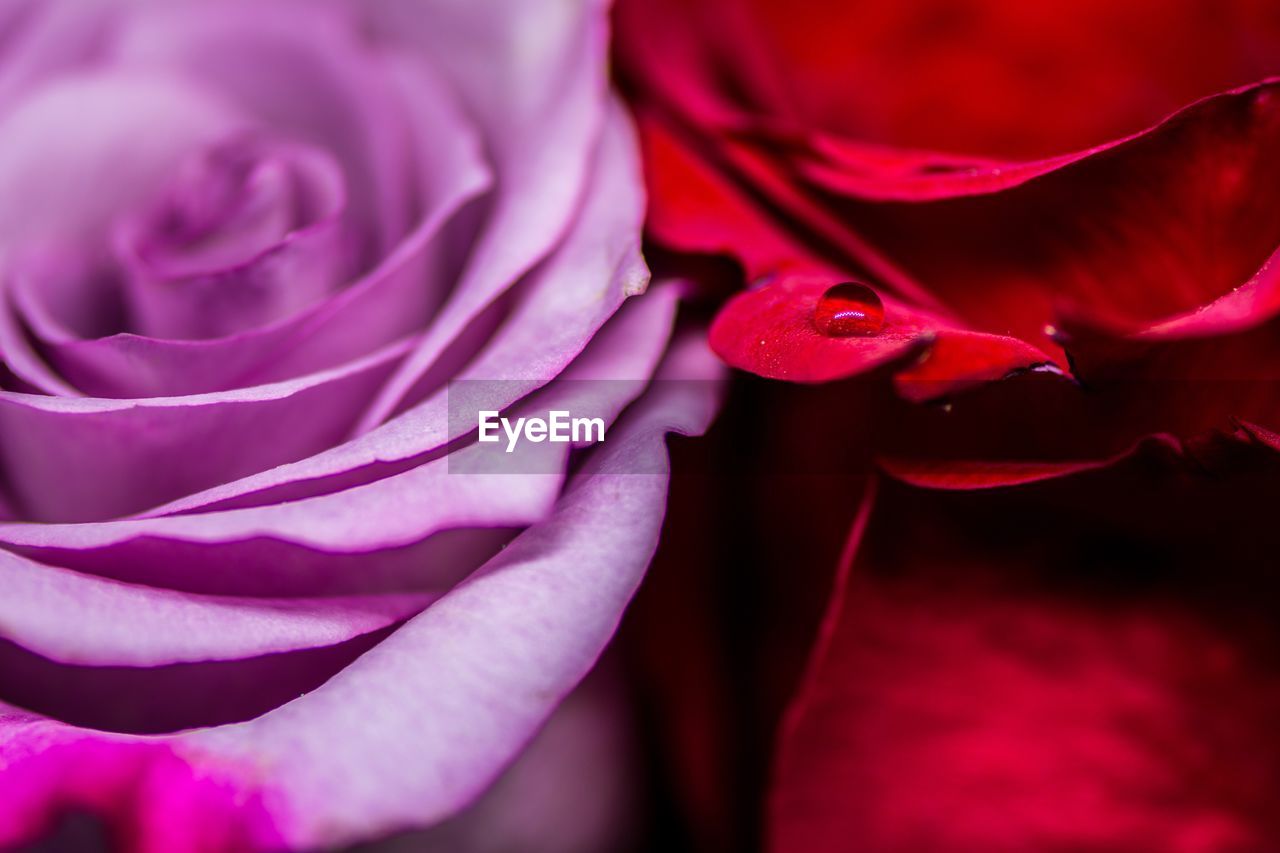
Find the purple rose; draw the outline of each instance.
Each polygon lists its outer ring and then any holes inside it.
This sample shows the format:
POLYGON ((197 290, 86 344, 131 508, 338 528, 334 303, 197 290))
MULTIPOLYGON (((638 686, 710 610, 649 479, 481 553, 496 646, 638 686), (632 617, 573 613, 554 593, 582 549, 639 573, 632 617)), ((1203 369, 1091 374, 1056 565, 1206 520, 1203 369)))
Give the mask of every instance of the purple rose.
POLYGON ((647 381, 716 375, 697 335, 673 337, 676 286, 649 282, 638 248, 643 200, 632 128, 606 83, 606 9, 596 0, 368 0, 285 2, 13 0, 0 8, 0 628, 0 848, 59 832, 83 814, 124 849, 163 852, 327 847, 440 823, 446 849, 467 849, 467 815, 490 822, 504 800, 549 795, 607 742, 607 723, 588 724, 599 688, 580 693, 562 709, 579 722, 552 725, 511 765, 597 660, 653 553, 666 501, 664 434, 701 431, 715 407, 709 384, 647 381), (605 441, 537 445, 543 469, 461 473, 455 467, 481 450, 475 423, 450 417, 450 388, 465 387, 472 409, 527 413, 558 409, 607 423, 605 441))

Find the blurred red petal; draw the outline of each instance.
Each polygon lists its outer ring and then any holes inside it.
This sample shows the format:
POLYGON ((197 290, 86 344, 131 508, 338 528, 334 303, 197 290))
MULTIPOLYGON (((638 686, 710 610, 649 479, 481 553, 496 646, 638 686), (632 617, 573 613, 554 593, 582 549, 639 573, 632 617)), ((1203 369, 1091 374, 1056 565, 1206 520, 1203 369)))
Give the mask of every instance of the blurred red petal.
POLYGON ((1091 474, 1092 481, 1060 481, 982 497, 886 487, 873 514, 860 516, 807 677, 784 725, 771 800, 771 849, 780 853, 924 850, 1264 850, 1280 844, 1272 793, 1280 782, 1280 747, 1271 724, 1280 708, 1280 639, 1267 603, 1275 592, 1267 555, 1276 537, 1258 526, 1277 489, 1254 475, 1229 482, 1183 474, 1159 475, 1134 467, 1091 474))
POLYGON ((748 276, 752 277, 786 267, 819 264, 762 213, 745 191, 701 159, 655 116, 641 112, 637 117, 641 136, 643 156, 650 197, 646 227, 652 237, 665 247, 692 253, 722 253, 733 257, 742 264, 748 276))

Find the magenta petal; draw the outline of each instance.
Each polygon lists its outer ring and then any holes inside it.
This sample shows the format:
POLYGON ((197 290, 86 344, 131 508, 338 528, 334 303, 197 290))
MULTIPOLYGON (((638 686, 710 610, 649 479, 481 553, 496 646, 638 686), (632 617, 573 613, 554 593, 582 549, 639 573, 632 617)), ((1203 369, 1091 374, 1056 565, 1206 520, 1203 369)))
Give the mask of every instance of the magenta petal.
POLYGON ((0 392, 0 446, 15 497, 29 517, 47 520, 83 520, 129 514, 202 488, 312 454, 331 445, 348 430, 359 405, 386 376, 392 364, 404 354, 404 344, 392 346, 342 368, 278 384, 198 396, 125 401, 59 398, 0 392))
MULTIPOLYGON (((291 846, 321 846, 439 821, 470 803, 499 773, 589 669, 616 626, 656 544, 666 493, 664 434, 670 430, 693 433, 706 427, 715 406, 711 382, 720 372, 702 342, 688 338, 674 348, 659 378, 699 380, 658 385, 594 454, 549 520, 528 530, 472 580, 467 581, 312 693, 249 722, 150 740, 167 753, 169 743, 206 778, 235 792, 243 810, 224 814, 226 829, 252 817, 254 828, 274 827, 291 846)), ((19 839, 44 829, 59 805, 73 804, 120 819, 118 792, 136 776, 118 774, 139 743, 131 738, 93 735, 84 751, 62 752, 66 745, 87 739, 73 728, 15 711, 0 721, 0 757, 22 796, 0 798, 0 840, 19 839), (93 761, 93 749, 112 754, 104 765, 93 761), (40 767, 58 766, 54 776, 37 776, 40 767)), ((181 787, 173 787, 178 804, 190 805, 181 787)))
POLYGON ((128 840, 132 853, 200 853, 212 850, 246 853, 280 849, 280 837, 258 791, 241 787, 227 774, 182 758, 168 745, 94 736, 13 716, 0 706, 0 833, 0 846, 30 842, 58 831, 60 821, 78 815, 101 824, 100 839, 128 840))
MULTIPOLYGON (((531 470, 555 473, 519 473, 460 476, 454 473, 476 454, 473 447, 364 484, 325 494, 263 506, 198 513, 161 514, 99 523, 57 524, 0 524, 0 540, 41 560, 121 579, 194 590, 280 595, 286 588, 313 595, 351 589, 412 588, 445 589, 474 567, 473 557, 494 541, 489 536, 435 544, 423 540, 463 528, 517 527, 546 517, 562 485, 562 465, 548 463, 531 470)), ((668 342, 677 294, 675 287, 659 287, 623 307, 560 376, 569 383, 554 383, 522 402, 521 406, 556 407, 613 421, 619 411, 643 391, 668 342)), ((565 445, 538 445, 548 458, 563 459, 565 445)), ((484 392, 494 383, 479 383, 484 392)))
POLYGON ((227 660, 340 643, 398 622, 426 606, 432 597, 420 594, 314 599, 240 599, 196 595, 124 584, 37 563, 7 552, 0 552, 0 575, 6 593, 0 600, 0 635, 51 660, 69 664, 146 666, 206 660, 227 660))
POLYGON ((334 159, 322 150, 246 138, 212 148, 183 168, 160 200, 117 230, 116 249, 125 272, 125 294, 133 330, 160 338, 213 338, 259 327, 290 316, 321 300, 353 270, 357 246, 340 220, 347 193, 342 173, 334 159))
POLYGON ((412 184, 404 180, 412 162, 405 114, 388 80, 382 75, 377 56, 356 38, 354 22, 333 4, 271 3, 232 2, 150 6, 146 15, 134 15, 118 37, 117 62, 155 76, 194 79, 275 133, 330 151, 340 162, 350 190, 349 221, 374 230, 370 236, 380 255, 406 232, 412 205, 412 184))
POLYGON ((27 98, 0 120, 0 229, 8 245, 27 248, 45 241, 84 240, 90 245, 105 238, 105 229, 116 214, 146 201, 189 153, 246 127, 245 117, 188 82, 119 72, 101 72, 91 76, 71 76, 56 81, 27 98), (139 138, 137 127, 147 126, 149 132, 139 138), (96 128, 91 135, 81 132, 86 125, 96 128), (94 193, 84 193, 85 186, 94 186, 94 193))
MULTIPOLYGON (((132 334, 117 334, 101 338, 83 338, 57 319, 65 306, 50 306, 47 288, 19 300, 18 311, 38 342, 40 352, 62 377, 87 394, 116 398, 170 396, 208 392, 293 378, 350 361, 422 328, 441 283, 438 269, 449 252, 447 227, 461 207, 485 189, 491 182, 476 133, 441 81, 423 64, 387 59, 379 63, 406 114, 417 160, 418 217, 413 227, 373 269, 326 300, 280 322, 223 338, 204 340, 160 340, 132 334)), ((28 375, 36 375, 50 393, 68 393, 64 382, 40 364, 38 355, 20 353, 28 375)), ((77 292, 70 292, 65 307, 87 310, 77 292)))
MULTIPOLYGON (((669 431, 694 432, 704 429, 716 404, 705 380, 695 385, 674 382, 655 389, 611 435, 560 501, 553 518, 526 531, 487 566, 316 691, 254 721, 183 736, 185 744, 228 758, 249 757, 268 766, 295 819, 286 833, 297 844, 331 844, 400 827, 431 824, 460 809, 485 788, 591 666, 612 634, 651 556, 661 526, 667 487, 664 435, 669 431)), ((686 341, 669 359, 666 378, 708 378, 718 375, 712 359, 701 343, 686 341)))
POLYGON ((35 77, 87 59, 90 83, 70 74, 11 111, 0 65, 0 184, 30 180, 62 210, 21 217, 0 198, 0 231, 25 249, 5 271, 0 330, 0 460, 5 472, 0 528, 0 693, 0 735, 0 848, 49 836, 82 813, 101 823, 106 842, 145 853, 326 848, 457 818, 435 842, 511 805, 571 815, 578 823, 560 840, 604 846, 625 827, 577 801, 594 794, 590 759, 611 759, 604 736, 574 771, 535 749, 473 813, 463 814, 510 766, 596 662, 653 554, 666 503, 666 434, 704 430, 715 409, 720 367, 696 333, 670 345, 679 290, 650 284, 639 246, 645 201, 632 125, 607 85, 607 4, 460 3, 456 0, 172 3, 141 1, 107 9, 86 45, 31 71, 35 77), (520 414, 563 408, 607 422, 609 441, 535 444, 546 473, 465 473, 482 446, 449 407, 455 380, 481 380, 478 404, 520 414), (31 171, 40 137, 73 147, 77 187, 101 172, 105 195, 77 200, 54 173, 31 171), (259 150, 221 173, 215 159, 248 140, 259 150), (50 280, 17 275, 44 262, 82 272, 50 280), (77 108, 88 110, 94 131, 75 138, 77 108), (213 169, 182 171, 205 156, 213 169))
POLYGON ((627 728, 632 714, 626 702, 626 689, 607 657, 560 705, 521 754, 482 797, 458 815, 434 827, 405 834, 386 845, 388 853, 479 853, 486 851, 518 851, 522 853, 586 853, 624 849, 639 832, 639 758, 627 728))
MULTIPOLYGON (((443 378, 458 381, 500 378, 490 409, 500 409, 555 377, 582 350, 627 297, 643 292, 649 276, 639 253, 638 234, 643 212, 642 184, 635 168, 637 157, 632 129, 620 106, 615 105, 595 156, 595 170, 571 231, 557 247, 555 252, 523 281, 516 303, 480 354, 460 370, 443 378)), ((370 466, 412 458, 455 439, 448 429, 446 389, 441 389, 423 402, 374 429, 328 451, 177 500, 165 509, 184 512, 230 501, 257 503, 266 500, 279 489, 294 497, 324 491, 326 483, 370 466)))
POLYGON ((0 41, 3 45, 0 67, 0 111, 6 111, 19 99, 55 75, 74 70, 94 60, 104 34, 117 18, 119 10, 106 5, 93 8, 44 0, 11 0, 0 9, 0 41))
POLYGON ((498 190, 480 238, 458 284, 415 353, 406 362, 363 420, 367 428, 384 420, 469 321, 548 253, 582 215, 581 195, 590 191, 592 153, 610 110, 605 85, 606 11, 598 1, 551 6, 509 2, 469 4, 438 0, 380 0, 366 5, 373 26, 389 39, 428 56, 463 95, 491 145, 498 190))

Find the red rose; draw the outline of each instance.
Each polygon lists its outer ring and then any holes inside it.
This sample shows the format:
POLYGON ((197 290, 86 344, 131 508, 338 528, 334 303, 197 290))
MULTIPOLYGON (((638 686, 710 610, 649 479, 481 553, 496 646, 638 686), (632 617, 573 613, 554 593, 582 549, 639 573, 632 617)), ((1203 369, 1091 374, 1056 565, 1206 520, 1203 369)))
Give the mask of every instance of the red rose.
MULTIPOLYGON (((1262 2, 1063 2, 791 0, 623 0, 617 10, 617 66, 641 125, 650 192, 649 239, 678 259, 715 254, 737 262, 745 288, 719 308, 710 343, 727 363, 767 378, 832 385, 806 390, 805 419, 781 411, 800 397, 753 386, 753 410, 770 401, 771 426, 731 445, 736 458, 785 457, 845 475, 873 457, 888 475, 865 494, 812 660, 780 731, 767 809, 769 846, 776 851, 1264 850, 1280 848, 1280 826, 1273 813, 1280 749, 1268 726, 1280 688, 1280 637, 1270 623, 1275 451, 1280 448, 1280 267, 1280 79, 1280 13, 1262 2)), ((831 552, 831 495, 761 487, 762 499, 732 520, 741 577, 773 572, 757 589, 820 586, 826 573, 807 559, 831 552), (808 542, 787 561, 784 540, 808 542)), ((807 610, 754 603, 799 631, 807 610)))
POLYGON ((1160 470, 1133 459, 1106 470, 1008 490, 962 493, 920 490, 887 481, 859 521, 807 674, 780 730, 769 809, 769 848, 787 853, 853 851, 1268 851, 1280 846, 1280 819, 1273 808, 1280 779, 1280 748, 1272 724, 1280 707, 1280 634, 1276 630, 1275 526, 1266 520, 1279 495, 1275 469, 1251 482, 1160 470))
POLYGON ((752 287, 725 305, 712 332, 712 346, 730 364, 771 378, 823 382, 886 366, 910 399, 942 399, 984 382, 1027 371, 1049 374, 1029 381, 1040 411, 1072 419, 1073 446, 974 441, 949 453, 930 447, 927 454, 1019 462, 979 472, 984 484, 1026 478, 1021 462, 1096 462, 1124 452, 1142 436, 1165 431, 1186 440, 1216 428, 1268 443, 1280 422, 1275 395, 1259 391, 1280 366, 1269 322, 1280 307, 1280 283, 1270 258, 1280 241, 1280 167, 1272 153, 1280 143, 1280 83, 1265 76, 1280 71, 1280 16, 1260 3, 1025 4, 1020 10, 992 1, 908 3, 636 0, 618 8, 619 65, 643 123, 651 193, 650 234, 659 245, 683 251, 725 253, 740 262, 752 287), (834 336, 820 332, 813 315, 826 289, 849 279, 867 284, 884 304, 883 326, 874 334, 834 336))

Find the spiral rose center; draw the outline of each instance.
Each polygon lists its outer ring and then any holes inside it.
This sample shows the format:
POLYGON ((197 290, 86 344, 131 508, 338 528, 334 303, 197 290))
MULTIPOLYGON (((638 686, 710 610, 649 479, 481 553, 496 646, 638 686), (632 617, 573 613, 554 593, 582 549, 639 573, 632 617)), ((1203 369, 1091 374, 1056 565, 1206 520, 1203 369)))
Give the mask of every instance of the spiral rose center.
POLYGON ((348 272, 352 253, 341 220, 346 198, 342 170, 327 153, 303 146, 252 139, 235 139, 199 153, 181 169, 162 197, 121 227, 116 248, 126 276, 126 292, 135 326, 143 333, 170 338, 201 338, 228 335, 282 318, 325 296, 348 272))
POLYGON ((329 158, 307 149, 277 150, 239 143, 215 147, 190 163, 145 223, 136 251, 147 263, 174 275, 207 273, 246 263, 298 232, 336 216, 340 211, 343 190, 341 174, 329 158))

